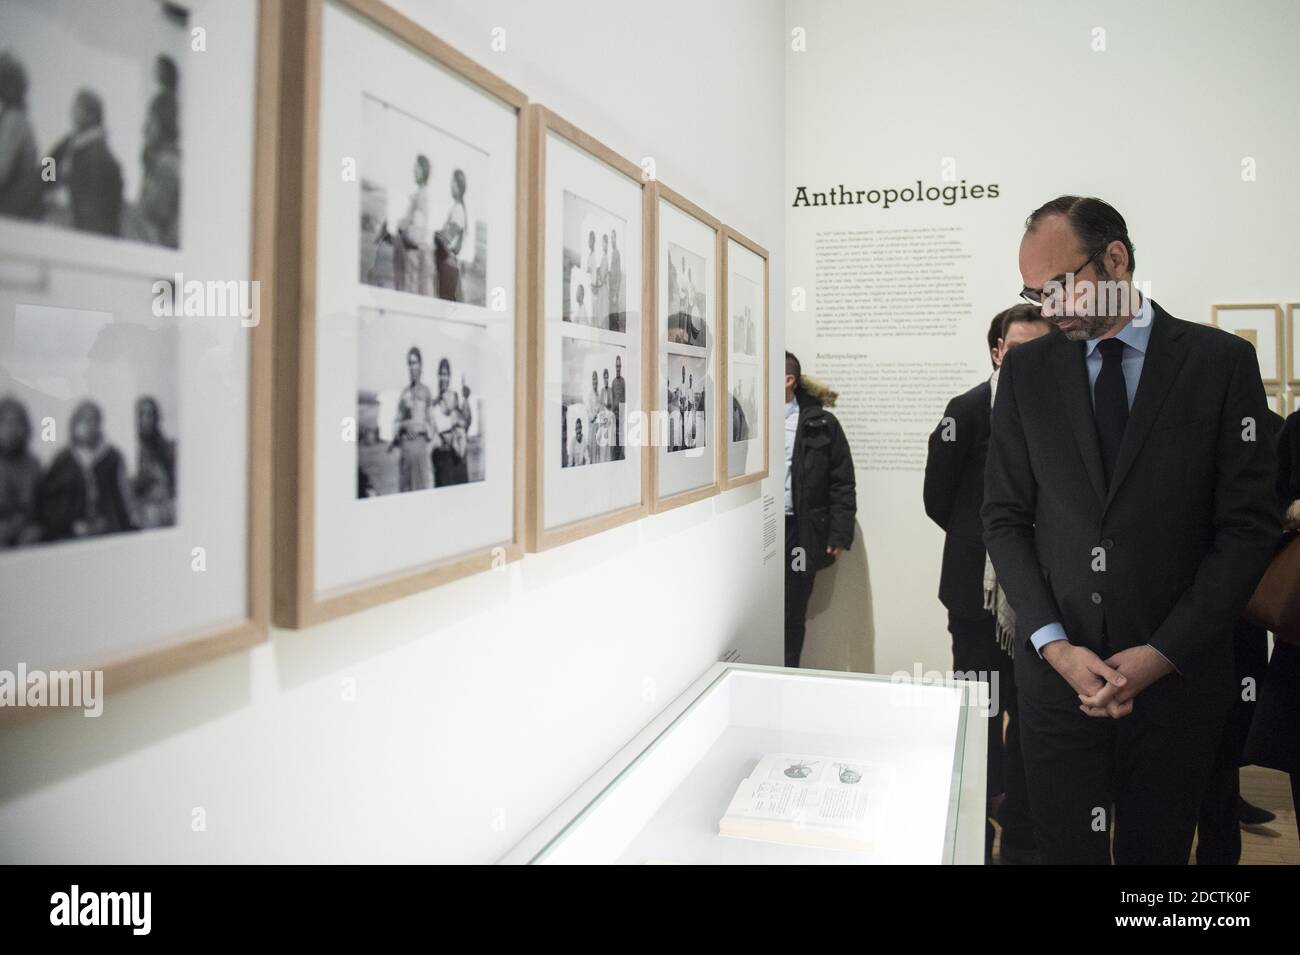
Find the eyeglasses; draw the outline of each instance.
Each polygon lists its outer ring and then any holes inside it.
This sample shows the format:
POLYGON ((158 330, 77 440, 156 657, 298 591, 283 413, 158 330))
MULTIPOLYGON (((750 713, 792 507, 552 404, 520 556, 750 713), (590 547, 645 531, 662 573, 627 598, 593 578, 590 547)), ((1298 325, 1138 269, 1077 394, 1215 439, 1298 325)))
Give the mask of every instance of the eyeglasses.
MULTIPOLYGON (((1045 300, 1062 291, 1063 287, 1059 280, 1054 283, 1048 283, 1054 285, 1054 291, 1050 293, 1044 288, 1034 289, 1024 287, 1019 296, 1032 305, 1041 306, 1045 300)), ((1106 251, 1104 247, 1094 253, 1083 263, 1070 274, 1078 275, 1106 251)))

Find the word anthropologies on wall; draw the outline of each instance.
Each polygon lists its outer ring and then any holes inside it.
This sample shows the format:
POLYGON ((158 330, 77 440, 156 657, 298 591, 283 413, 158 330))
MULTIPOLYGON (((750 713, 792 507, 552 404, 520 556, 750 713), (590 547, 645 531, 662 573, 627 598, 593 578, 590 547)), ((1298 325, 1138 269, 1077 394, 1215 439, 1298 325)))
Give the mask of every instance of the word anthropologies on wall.
POLYGON ((952 206, 961 200, 987 198, 994 199, 999 197, 999 185, 995 183, 968 185, 964 179, 957 184, 925 186, 922 180, 917 180, 915 187, 856 190, 847 189, 842 183, 826 192, 809 192, 806 186, 797 186, 791 208, 857 205, 865 204, 874 205, 880 204, 884 210, 897 203, 919 201, 941 201, 941 205, 952 206))

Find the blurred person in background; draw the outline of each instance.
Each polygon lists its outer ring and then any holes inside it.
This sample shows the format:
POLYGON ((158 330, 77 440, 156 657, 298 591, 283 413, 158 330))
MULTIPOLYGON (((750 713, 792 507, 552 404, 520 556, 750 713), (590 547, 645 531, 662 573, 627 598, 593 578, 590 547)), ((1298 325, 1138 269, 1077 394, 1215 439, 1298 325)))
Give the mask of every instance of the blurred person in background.
POLYGON ((804 641, 807 607, 817 572, 833 563, 838 555, 853 545, 856 510, 855 472, 848 441, 838 420, 826 408, 834 405, 838 394, 802 372, 798 358, 786 351, 785 478, 786 551, 785 560, 785 666, 798 668, 804 641))

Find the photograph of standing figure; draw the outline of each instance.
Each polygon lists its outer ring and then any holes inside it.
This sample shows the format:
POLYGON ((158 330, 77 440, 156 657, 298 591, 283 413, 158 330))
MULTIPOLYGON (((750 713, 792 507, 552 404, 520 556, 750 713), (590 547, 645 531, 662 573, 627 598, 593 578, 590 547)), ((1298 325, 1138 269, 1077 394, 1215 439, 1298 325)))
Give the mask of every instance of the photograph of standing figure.
POLYGON ((483 327, 401 314, 364 310, 359 327, 357 446, 357 497, 362 498, 447 487, 484 480, 482 406, 474 389, 481 376, 483 327))
POLYGON ((703 448, 707 446, 706 385, 707 359, 669 353, 666 404, 666 423, 665 440, 668 452, 703 448))
POLYGON ((0 8, 0 206, 0 215, 96 235, 179 249, 182 172, 180 67, 189 52, 188 13, 183 5, 152 0, 127 0, 112 4, 87 4, 78 0, 6 0, 0 8))
POLYGON ((363 139, 359 171, 361 196, 360 231, 360 281, 366 284, 418 295, 479 306, 486 306, 487 201, 481 190, 487 181, 487 153, 388 103, 366 94, 362 99, 363 139))
POLYGON ((563 379, 561 401, 561 466, 565 468, 624 460, 625 455, 624 424, 626 417, 626 381, 623 374, 623 361, 627 351, 626 347, 565 337, 562 345, 563 379))
POLYGON ((177 523, 177 441, 172 437, 177 406, 176 341, 172 332, 117 321, 108 313, 21 305, 15 317, 11 344, 0 350, 0 550, 173 526, 177 523))
POLYGON ((747 278, 733 272, 730 278, 731 286, 729 291, 732 314, 732 321, 730 329, 730 351, 734 354, 756 357, 758 353, 758 330, 754 315, 761 307, 761 296, 759 286, 747 278))
POLYGON ((707 343, 706 313, 707 303, 704 258, 683 248, 672 242, 667 242, 668 268, 668 301, 665 307, 668 312, 667 342, 702 347, 707 343))
POLYGON ((626 331, 626 271, 621 257, 626 244, 626 221, 567 190, 564 192, 563 267, 561 278, 563 321, 592 326, 607 331, 622 332, 626 331))
POLYGON ((757 420, 757 405, 756 401, 757 381, 756 369, 738 365, 732 369, 731 396, 731 442, 747 441, 756 435, 757 420))

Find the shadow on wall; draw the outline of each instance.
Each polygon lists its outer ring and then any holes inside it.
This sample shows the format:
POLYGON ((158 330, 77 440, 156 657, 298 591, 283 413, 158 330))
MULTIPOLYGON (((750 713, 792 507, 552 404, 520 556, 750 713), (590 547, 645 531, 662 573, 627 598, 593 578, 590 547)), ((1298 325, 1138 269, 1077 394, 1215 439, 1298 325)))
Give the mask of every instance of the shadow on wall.
POLYGON ((861 528, 855 523, 854 547, 836 559, 835 563, 818 573, 809 605, 805 643, 800 665, 805 668, 867 672, 873 672, 875 636, 868 557, 861 528))

